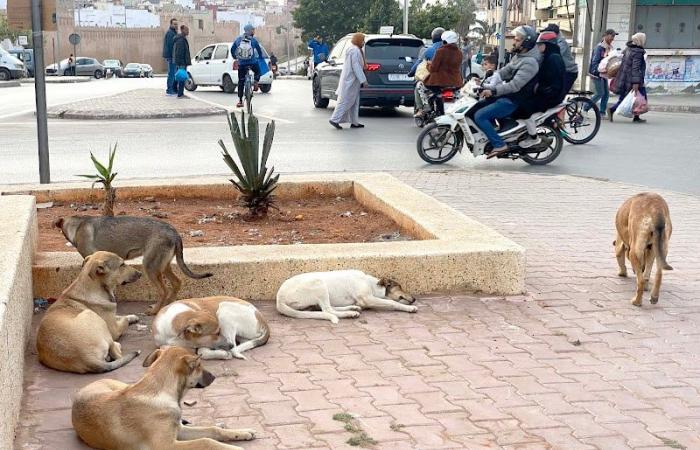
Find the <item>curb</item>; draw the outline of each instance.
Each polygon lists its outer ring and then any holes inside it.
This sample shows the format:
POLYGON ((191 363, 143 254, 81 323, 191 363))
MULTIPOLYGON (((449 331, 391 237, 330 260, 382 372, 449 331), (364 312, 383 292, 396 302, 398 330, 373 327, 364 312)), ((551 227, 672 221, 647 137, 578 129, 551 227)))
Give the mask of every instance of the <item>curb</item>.
POLYGON ((118 111, 103 111, 98 114, 81 112, 68 109, 63 111, 49 112, 47 118, 58 119, 87 120, 130 120, 137 119, 141 120, 158 119, 167 119, 188 118, 208 116, 223 115, 228 113, 225 109, 218 110, 185 112, 144 114, 134 113, 126 113, 118 111))
MULTIPOLYGON (((46 76, 45 79, 47 84, 61 84, 78 83, 89 82, 94 78, 85 76, 86 77, 66 77, 46 76)), ((22 79, 22 83, 26 83, 35 84, 35 79, 33 78, 22 79)))
POLYGON ((13 80, 9 81, 0 81, 0 88, 19 87, 21 84, 19 80, 13 80))
POLYGON ((300 75, 281 75, 274 79, 277 80, 306 80, 310 79, 306 76, 300 75))
POLYGON ((675 105, 659 104, 655 105, 650 103, 649 107, 650 111, 658 112, 675 113, 681 113, 700 114, 700 105, 675 105))

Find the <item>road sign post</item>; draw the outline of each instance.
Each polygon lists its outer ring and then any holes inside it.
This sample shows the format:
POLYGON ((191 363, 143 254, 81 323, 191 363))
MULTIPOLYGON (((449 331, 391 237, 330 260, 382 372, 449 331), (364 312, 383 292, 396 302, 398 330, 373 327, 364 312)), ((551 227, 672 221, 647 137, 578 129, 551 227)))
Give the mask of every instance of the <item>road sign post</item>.
POLYGON ((71 75, 75 76, 76 74, 77 52, 77 45, 80 43, 81 39, 80 35, 76 34, 77 33, 72 33, 69 37, 69 41, 73 46, 74 48, 72 66, 71 71, 71 75))
POLYGON ((37 127, 37 134, 39 163, 40 183, 45 184, 50 183, 50 168, 47 123, 46 92, 45 79, 42 22, 42 0, 31 0, 31 14, 33 45, 34 49, 35 75, 35 96, 37 127))

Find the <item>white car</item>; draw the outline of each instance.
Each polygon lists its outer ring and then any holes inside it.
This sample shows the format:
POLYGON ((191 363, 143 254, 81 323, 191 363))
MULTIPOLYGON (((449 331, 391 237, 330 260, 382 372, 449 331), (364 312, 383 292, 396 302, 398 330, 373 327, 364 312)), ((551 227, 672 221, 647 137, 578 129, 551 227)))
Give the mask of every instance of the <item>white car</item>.
MULTIPOLYGON (((233 70, 234 59, 230 52, 231 43, 217 43, 205 47, 196 54, 193 60, 193 64, 187 68, 189 77, 186 83, 185 88, 189 91, 194 91, 200 86, 219 86, 225 93, 232 93, 236 92, 238 81, 238 70, 233 70)), ((267 73, 261 74, 259 82, 260 90, 264 93, 270 92, 274 77, 272 71, 268 69, 267 73)), ((263 56, 269 69, 270 65, 269 55, 265 48, 261 45, 263 52, 263 56)))

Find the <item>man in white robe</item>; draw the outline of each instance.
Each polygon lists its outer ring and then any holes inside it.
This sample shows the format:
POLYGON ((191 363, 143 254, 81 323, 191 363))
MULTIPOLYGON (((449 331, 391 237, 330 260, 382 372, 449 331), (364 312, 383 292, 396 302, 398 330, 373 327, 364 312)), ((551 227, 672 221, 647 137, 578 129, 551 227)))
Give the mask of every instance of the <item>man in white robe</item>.
POLYGON ((353 37, 352 44, 346 53, 338 87, 336 91, 337 99, 337 103, 333 114, 330 120, 330 124, 337 129, 342 129, 340 123, 350 123, 352 128, 362 128, 365 126, 359 123, 360 91, 361 87, 367 84, 367 79, 365 73, 365 59, 361 48, 364 46, 364 35, 360 33, 356 33, 353 37))

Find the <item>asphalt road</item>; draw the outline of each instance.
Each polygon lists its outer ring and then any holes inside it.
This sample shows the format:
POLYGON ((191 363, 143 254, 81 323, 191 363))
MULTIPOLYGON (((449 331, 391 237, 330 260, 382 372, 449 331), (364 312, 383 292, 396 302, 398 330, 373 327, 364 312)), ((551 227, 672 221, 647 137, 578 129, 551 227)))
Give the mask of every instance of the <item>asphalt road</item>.
MULTIPOLYGON (((428 170, 463 170, 514 171, 595 177, 700 195, 700 184, 696 175, 700 172, 700 128, 697 115, 685 114, 649 113, 647 124, 634 124, 627 120, 605 122, 598 136, 589 144, 581 146, 566 145, 558 160, 546 167, 533 167, 519 161, 489 161, 466 154, 459 155, 447 165, 428 166, 416 155, 415 142, 419 131, 413 124, 410 110, 403 108, 390 113, 366 109, 361 115, 366 129, 336 131, 327 122, 332 110, 317 110, 311 104, 310 81, 277 80, 270 94, 255 95, 254 104, 256 113, 264 119, 276 119, 277 127, 271 161, 278 172, 428 170)), ((222 137, 233 149, 225 117, 216 116, 201 119, 121 121, 87 121, 51 120, 49 126, 52 181, 76 179, 75 174, 90 172, 89 151, 105 156, 111 143, 119 142, 116 164, 120 178, 159 177, 227 173, 217 142, 222 137)), ((4 89, 0 94, 0 183, 38 182, 36 127, 33 115, 33 85, 4 89)), ((103 96, 139 87, 161 87, 165 80, 156 78, 148 80, 111 79, 71 85, 48 85, 48 104, 54 105, 74 100, 103 96)), ((236 98, 215 88, 199 89, 193 94, 199 99, 232 108, 236 98)))

